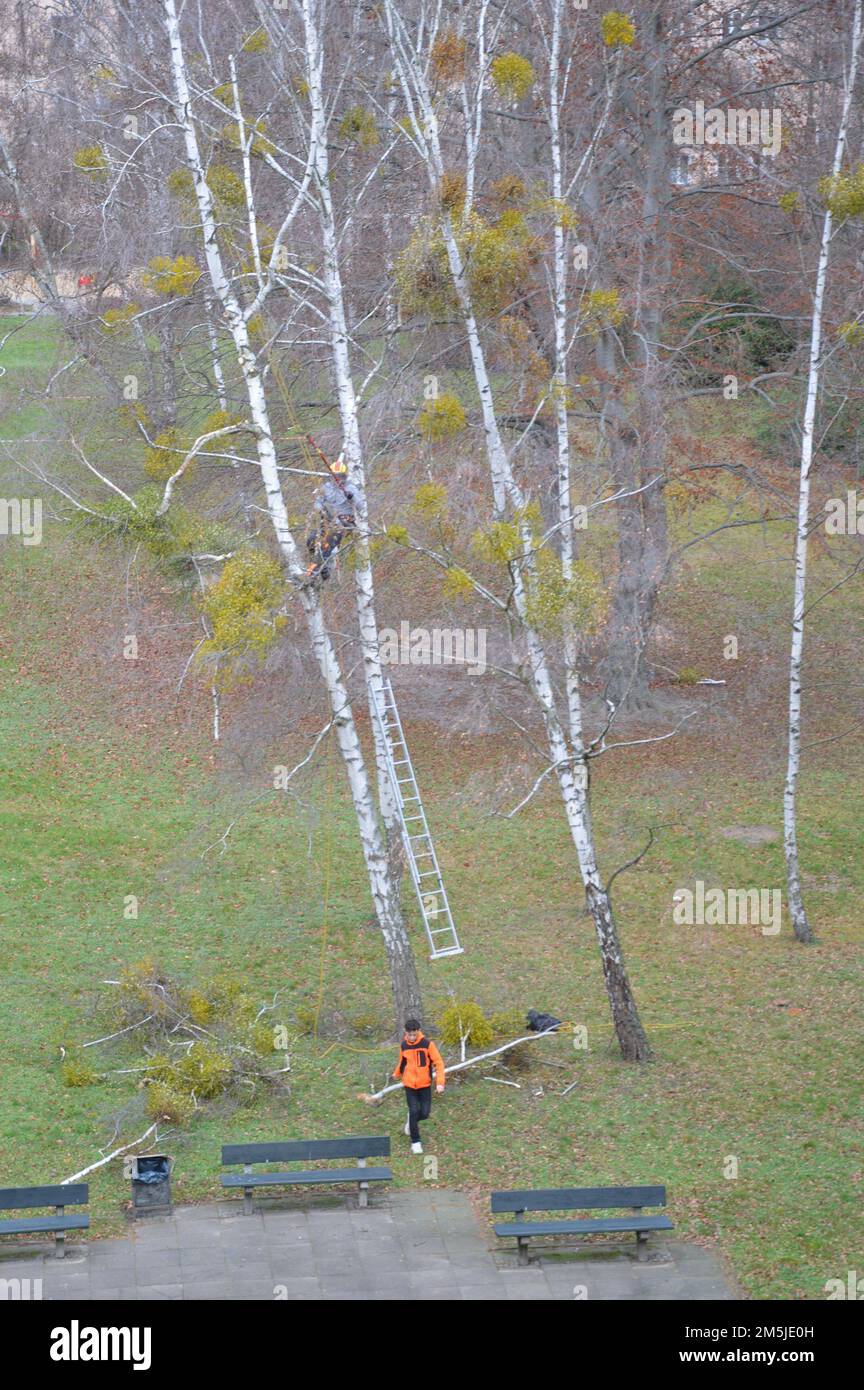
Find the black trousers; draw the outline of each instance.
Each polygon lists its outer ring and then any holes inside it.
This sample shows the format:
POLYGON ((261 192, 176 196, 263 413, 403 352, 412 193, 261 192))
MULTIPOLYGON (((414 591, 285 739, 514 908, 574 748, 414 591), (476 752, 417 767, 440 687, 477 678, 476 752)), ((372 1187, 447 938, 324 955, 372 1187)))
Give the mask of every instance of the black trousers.
POLYGON ((405 1090, 410 1127, 410 1138, 412 1143, 420 1143, 419 1121, 428 1119, 431 1111, 432 1085, 416 1089, 405 1086, 405 1090))

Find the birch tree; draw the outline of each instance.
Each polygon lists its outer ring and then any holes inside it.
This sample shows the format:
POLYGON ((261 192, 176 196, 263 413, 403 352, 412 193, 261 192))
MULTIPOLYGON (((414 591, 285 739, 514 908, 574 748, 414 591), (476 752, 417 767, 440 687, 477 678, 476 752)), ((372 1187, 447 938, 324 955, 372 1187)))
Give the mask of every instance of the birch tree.
MULTIPOLYGON (((200 147, 179 21, 174 0, 164 0, 164 18, 168 39, 176 118, 183 140, 186 163, 192 177, 203 236, 207 272, 214 295, 221 306, 225 326, 231 337, 246 391, 268 514, 287 578, 297 590, 313 650, 328 697, 337 741, 347 772, 371 892, 388 959, 397 1030, 407 1015, 421 1011, 418 975, 400 906, 398 882, 394 877, 381 830, 344 677, 325 622, 319 589, 304 582, 306 569, 291 530, 281 484, 262 369, 250 343, 249 320, 260 310, 275 282, 271 272, 265 277, 256 255, 256 270, 259 288, 251 303, 244 307, 226 269, 220 247, 214 206, 200 147)), ((311 170, 319 187, 327 165, 322 166, 320 144, 324 134, 321 126, 319 89, 318 116, 314 106, 305 176, 295 180, 296 193, 279 229, 270 258, 275 260, 293 221, 301 211, 311 170)), ((311 10, 304 2, 303 17, 309 75, 317 82, 321 60, 311 10)), ((247 179, 247 208, 251 242, 256 246, 256 221, 247 179)), ((357 452, 353 441, 347 441, 353 476, 357 480, 357 452)), ((339 325, 330 312, 334 346, 339 335, 339 325)), ((339 383, 341 395, 349 395, 350 383, 343 378, 339 383)), ((246 140, 241 130, 241 149, 246 140)))
POLYGON ((796 938, 805 944, 815 940, 803 902, 797 834, 797 795, 800 769, 802 706, 802 676, 811 483, 817 408, 823 362, 823 320, 835 208, 844 215, 864 210, 864 206, 843 205, 842 170, 862 41, 862 0, 855 0, 850 32, 848 65, 843 66, 843 98, 830 177, 827 184, 813 299, 806 396, 802 425, 798 507, 795 547, 795 573, 788 684, 788 749, 783 801, 784 842, 790 914, 796 938))
MULTIPOLYGON (((629 982, 607 886, 603 884, 598 864, 591 817, 589 767, 576 674, 568 671, 568 705, 562 718, 543 637, 532 616, 531 591, 536 582, 536 541, 530 520, 529 497, 517 479, 502 434, 469 274, 459 239, 470 215, 479 145, 474 133, 480 128, 479 106, 487 78, 486 41, 489 5, 482 0, 461 20, 455 49, 468 61, 469 41, 481 64, 470 84, 475 110, 464 109, 465 194, 460 211, 454 211, 442 198, 446 172, 440 119, 442 106, 433 89, 435 43, 445 34, 440 7, 419 3, 412 26, 392 0, 384 0, 384 17, 407 114, 403 124, 425 171, 432 199, 440 209, 440 226, 457 307, 468 350, 482 416, 484 441, 492 495, 492 525, 509 526, 517 540, 508 566, 513 609, 526 650, 530 685, 544 728, 552 773, 557 781, 599 945, 606 988, 619 1045, 625 1060, 647 1061, 651 1054, 629 982)), ((570 497, 565 501, 565 530, 569 523, 570 497)))

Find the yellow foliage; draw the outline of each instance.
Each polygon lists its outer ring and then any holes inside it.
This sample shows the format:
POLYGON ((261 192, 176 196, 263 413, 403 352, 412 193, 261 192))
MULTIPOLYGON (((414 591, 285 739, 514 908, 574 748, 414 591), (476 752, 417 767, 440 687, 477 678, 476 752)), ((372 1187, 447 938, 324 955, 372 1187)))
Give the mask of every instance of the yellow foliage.
POLYGON ((596 330, 606 326, 619 326, 624 316, 624 311, 620 304, 618 290, 613 288, 609 290, 596 290, 589 293, 583 301, 583 311, 587 324, 596 330))
POLYGON ((197 284, 201 276, 201 270, 194 258, 180 254, 174 258, 162 256, 151 259, 148 270, 143 277, 144 284, 154 292, 171 297, 182 297, 190 294, 197 284))
POLYGON ((823 202, 834 218, 841 221, 864 214, 864 163, 851 171, 841 171, 837 176, 829 175, 819 181, 818 190, 823 202))
MULTIPOLYGON (((510 209, 493 226, 474 210, 453 230, 466 272, 476 312, 486 316, 498 312, 515 297, 538 253, 539 244, 529 231, 520 213, 510 209)), ((419 224, 396 261, 396 281, 405 314, 420 312, 435 314, 452 311, 457 304, 442 228, 427 218, 419 224)))
POLYGON ((75 168, 95 179, 102 180, 107 179, 109 167, 108 160, 101 145, 94 145, 81 147, 73 153, 72 162, 75 168))
POLYGON ((635 40, 636 31, 633 22, 625 13, 613 10, 603 14, 601 21, 601 31, 604 43, 607 47, 632 46, 635 40))
POLYGON ((790 190, 779 197, 778 201, 778 205, 784 212, 791 213, 799 209, 800 199, 799 194, 797 190, 790 190))
POLYGON ((428 482, 419 486, 416 491, 412 503, 412 509, 427 520, 439 519, 447 510, 447 491, 443 485, 432 482, 428 482))
POLYGON ((227 561, 218 580, 207 589, 202 605, 214 635, 198 649, 201 659, 222 657, 218 674, 221 685, 249 678, 241 666, 250 658, 261 660, 273 644, 286 619, 280 612, 285 600, 285 583, 281 568, 275 560, 262 551, 249 550, 227 561))
POLYGON ((131 322, 140 309, 140 304, 132 303, 122 308, 105 310, 102 321, 105 333, 121 333, 129 329, 131 322))
POLYGON ((206 174, 206 182, 216 202, 225 210, 239 210, 245 206, 245 190, 242 180, 225 164, 213 164, 206 174))
POLYGON ((853 347, 860 346, 864 340, 864 326, 859 322, 849 321, 839 325, 837 331, 838 335, 842 337, 848 346, 853 347))
POLYGON ((245 53, 260 53, 265 51, 270 47, 268 34, 265 29, 259 28, 245 37, 242 46, 241 51, 245 53))
POLYGON ((608 597, 596 572, 588 563, 581 560, 575 561, 571 580, 565 580, 557 554, 545 547, 536 556, 535 571, 528 577, 526 615, 527 621, 539 631, 552 635, 574 630, 589 634, 595 632, 605 616, 608 604, 608 597))
POLYGON ((519 556, 522 550, 521 535, 518 523, 514 521, 495 521, 487 531, 477 530, 473 535, 471 541, 472 549, 479 559, 487 563, 507 564, 519 556))
MULTIPOLYGON (((150 478, 158 482, 165 482, 177 470, 188 448, 188 444, 184 435, 177 426, 170 426, 159 434, 145 453, 143 464, 144 470, 150 478)), ((188 478, 194 466, 194 462, 183 476, 188 478)))
POLYGON ((473 581, 467 571, 459 567, 451 567, 445 572, 443 587, 443 596, 449 600, 471 597, 475 593, 473 581))
POLYGON ((339 125, 338 133, 344 140, 357 143, 361 148, 371 148, 379 143, 379 133, 373 112, 365 107, 354 105, 348 110, 339 125))
POLYGON ((517 101, 527 96, 534 84, 534 70, 529 60, 514 52, 507 52, 496 57, 491 64, 491 74, 492 80, 499 94, 506 99, 517 101))
POLYGON ((481 1049, 491 1041, 494 1035, 493 1026, 485 1016, 482 1009, 476 1001, 459 1001, 454 999, 447 1002, 440 1011, 438 1020, 439 1034, 442 1041, 449 1047, 459 1047, 463 1041, 472 1047, 481 1049))
POLYGON ((451 393, 445 393, 436 398, 425 401, 417 420, 418 427, 425 438, 431 442, 438 441, 455 435, 466 427, 467 422, 464 410, 457 396, 451 393))

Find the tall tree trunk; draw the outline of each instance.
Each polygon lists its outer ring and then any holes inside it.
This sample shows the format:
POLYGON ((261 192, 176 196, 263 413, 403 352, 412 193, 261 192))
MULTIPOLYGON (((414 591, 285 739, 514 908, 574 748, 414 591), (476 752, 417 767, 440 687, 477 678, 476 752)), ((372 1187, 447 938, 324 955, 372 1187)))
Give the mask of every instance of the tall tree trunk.
MULTIPOLYGON (((398 888, 394 888, 386 848, 382 839, 353 714, 338 661, 324 621, 319 594, 307 584, 299 591, 312 646, 329 699, 336 737, 348 777, 373 902, 388 961, 397 1031, 402 1027, 406 1012, 421 1012, 420 988, 411 947, 401 916, 398 888)), ((246 390, 251 419, 256 433, 256 448, 271 524, 288 579, 301 586, 306 572, 293 537, 282 491, 262 375, 250 345, 246 319, 222 262, 211 194, 206 179, 191 111, 191 98, 174 0, 163 0, 176 100, 176 116, 181 129, 203 231, 205 256, 212 289, 223 309, 226 325, 233 339, 246 390)))
MULTIPOLYGON (((797 798, 801 745, 801 687, 806 589, 807 548, 809 527, 810 486, 817 402, 821 375, 822 325, 833 219, 829 206, 824 215, 813 305, 806 403, 803 419, 798 513, 795 552, 795 579, 789 672, 788 756, 783 803, 785 853, 790 914, 796 938, 803 943, 810 943, 815 939, 807 917, 802 894, 797 835, 797 798)), ((845 94, 835 147, 832 171, 835 180, 841 169, 846 143, 852 98, 858 70, 862 35, 862 0, 856 0, 852 28, 849 69, 844 74, 845 94)))
MULTIPOLYGON (((514 476, 498 425, 492 384, 486 364, 467 273, 450 215, 445 209, 441 223, 450 274, 455 291, 481 409, 496 521, 512 514, 518 523, 522 555, 510 567, 514 608, 527 649, 530 684, 543 721, 551 763, 554 767, 598 940, 612 1016, 621 1050, 625 1060, 645 1061, 652 1055, 627 981, 615 923, 597 868, 589 804, 589 785, 574 777, 574 757, 558 713, 546 654, 541 637, 528 618, 529 596, 525 578, 533 577, 535 542, 525 514, 526 500, 514 476)), ((413 50, 393 0, 384 0, 387 26, 404 94, 415 125, 433 196, 437 194, 444 169, 439 137, 437 110, 427 87, 420 54, 413 50)), ((469 167, 476 156, 476 142, 467 142, 469 167)), ((578 702, 570 711, 578 715, 578 702)))

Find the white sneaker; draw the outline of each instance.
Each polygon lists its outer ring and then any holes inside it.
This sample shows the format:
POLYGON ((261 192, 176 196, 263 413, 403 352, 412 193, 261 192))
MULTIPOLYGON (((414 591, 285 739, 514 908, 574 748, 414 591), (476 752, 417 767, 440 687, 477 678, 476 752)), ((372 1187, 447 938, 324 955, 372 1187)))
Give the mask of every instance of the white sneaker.
POLYGON ((419 1143, 412 1143, 411 1148, 411 1153, 417 1155, 421 1155, 423 1152, 422 1144, 418 1142, 419 1143))
POLYGON ((406 1120, 403 1131, 405 1135, 410 1137, 410 1119, 406 1120))

